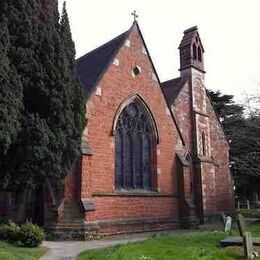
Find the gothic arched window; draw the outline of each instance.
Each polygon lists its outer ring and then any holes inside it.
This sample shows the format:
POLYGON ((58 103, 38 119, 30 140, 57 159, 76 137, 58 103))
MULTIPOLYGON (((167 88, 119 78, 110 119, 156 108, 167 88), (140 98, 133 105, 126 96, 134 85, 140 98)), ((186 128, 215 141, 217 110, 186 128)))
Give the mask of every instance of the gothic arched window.
POLYGON ((201 136, 202 142, 202 155, 205 156, 206 156, 206 139, 205 134, 203 131, 201 136))
POLYGON ((137 100, 135 100, 123 109, 117 121, 115 132, 115 162, 116 178, 115 180, 117 189, 123 188, 126 189, 152 189, 153 155, 155 141, 152 120, 145 110, 143 105, 137 100))
POLYGON ((193 53, 193 57, 196 61, 197 57, 197 48, 195 44, 196 43, 193 43, 192 47, 193 51, 192 49, 193 53))
POLYGON ((198 59, 201 63, 202 59, 202 53, 200 45, 198 48, 198 59))

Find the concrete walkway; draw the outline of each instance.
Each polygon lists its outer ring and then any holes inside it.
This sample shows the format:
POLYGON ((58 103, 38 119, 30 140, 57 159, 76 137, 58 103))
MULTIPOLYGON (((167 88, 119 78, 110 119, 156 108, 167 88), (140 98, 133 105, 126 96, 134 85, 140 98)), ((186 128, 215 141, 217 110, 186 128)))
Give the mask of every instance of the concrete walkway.
POLYGON ((134 242, 143 241, 150 238, 157 236, 170 235, 175 235, 189 233, 194 232, 200 230, 176 230, 172 231, 152 232, 130 234, 124 235, 120 235, 108 237, 104 239, 95 241, 44 241, 41 246, 49 249, 39 260, 48 260, 75 259, 77 255, 81 252, 86 250, 104 248, 112 246, 125 244, 134 242))

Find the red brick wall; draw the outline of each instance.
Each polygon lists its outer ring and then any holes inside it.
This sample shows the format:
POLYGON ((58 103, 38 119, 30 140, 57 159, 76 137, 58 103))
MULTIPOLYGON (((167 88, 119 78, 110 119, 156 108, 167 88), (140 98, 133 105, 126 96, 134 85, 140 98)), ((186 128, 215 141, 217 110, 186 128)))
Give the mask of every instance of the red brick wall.
POLYGON ((95 211, 86 213, 86 221, 137 218, 151 218, 149 219, 167 218, 178 219, 178 204, 175 196, 177 192, 177 186, 175 172, 175 146, 180 140, 175 126, 171 117, 167 111, 167 106, 163 95, 159 85, 153 75, 154 72, 150 63, 148 56, 142 52, 142 48, 143 44, 136 28, 129 34, 130 48, 124 45, 120 50, 116 56, 119 62, 119 66, 113 65, 110 66, 97 87, 101 89, 101 95, 93 94, 87 103, 88 115, 88 125, 84 132, 85 138, 88 139, 92 149, 93 156, 89 157, 83 156, 82 163, 82 177, 81 198, 92 198, 96 209, 95 211), (115 141, 112 132, 113 121, 115 117, 117 110, 124 101, 135 94, 137 94, 145 101, 151 112, 157 125, 160 141, 157 145, 155 172, 158 192, 168 195, 169 197, 112 196, 108 195, 115 192, 115 141), (136 66, 141 67, 141 74, 136 77, 132 77, 132 69, 136 66), (102 192, 103 196, 94 196, 102 192))
POLYGON ((215 179, 215 173, 214 164, 212 163, 202 162, 200 166, 201 168, 202 188, 202 192, 203 210, 204 216, 208 216, 217 214, 216 203, 217 196, 215 186, 216 186, 215 179))
POLYGON ((192 144, 193 140, 192 129, 192 122, 191 101, 191 93, 190 88, 189 81, 188 79, 178 96, 175 100, 173 106, 173 110, 180 129, 185 142, 185 144, 188 150, 192 152, 192 144))
POLYGON ((176 209, 178 206, 178 202, 177 198, 173 197, 145 197, 113 196, 109 196, 105 197, 101 196, 94 196, 93 200, 95 205, 96 210, 91 212, 87 216, 87 220, 90 221, 106 220, 119 219, 135 219, 133 218, 142 219, 150 219, 171 218, 178 219, 178 212, 176 209), (101 212, 105 212, 104 216, 101 212))
POLYGON ((210 116, 211 152, 213 158, 215 163, 216 189, 216 195, 217 193, 216 202, 218 211, 230 212, 230 213, 234 212, 235 206, 234 202, 233 181, 229 168, 229 146, 221 126, 216 115, 216 114, 211 105, 209 99, 207 99, 207 103, 208 113, 210 116))
MULTIPOLYGON (((230 174, 228 165, 229 161, 228 150, 228 144, 224 135, 223 131, 211 104, 205 92, 204 79, 204 74, 191 68, 181 72, 182 77, 186 78, 186 82, 178 96, 174 102, 174 112, 183 135, 186 147, 194 156, 198 155, 202 161, 194 168, 197 180, 194 181, 201 187, 197 187, 197 196, 194 201, 202 211, 204 215, 214 215, 221 211, 228 212, 233 212, 234 208, 234 196, 232 188, 232 180, 230 174), (205 135, 206 155, 203 155, 202 148, 202 131, 205 135)), ((188 183, 187 177, 184 183, 188 183)))

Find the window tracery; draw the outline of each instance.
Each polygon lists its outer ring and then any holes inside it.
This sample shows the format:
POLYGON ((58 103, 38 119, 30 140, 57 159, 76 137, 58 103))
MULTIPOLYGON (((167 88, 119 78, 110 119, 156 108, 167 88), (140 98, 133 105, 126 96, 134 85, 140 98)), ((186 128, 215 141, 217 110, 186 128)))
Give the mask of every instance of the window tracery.
POLYGON ((148 114, 144 110, 139 101, 134 101, 123 109, 118 119, 116 126, 115 138, 116 160, 116 188, 133 189, 151 189, 152 177, 152 158, 154 142, 154 136, 151 121, 148 114))

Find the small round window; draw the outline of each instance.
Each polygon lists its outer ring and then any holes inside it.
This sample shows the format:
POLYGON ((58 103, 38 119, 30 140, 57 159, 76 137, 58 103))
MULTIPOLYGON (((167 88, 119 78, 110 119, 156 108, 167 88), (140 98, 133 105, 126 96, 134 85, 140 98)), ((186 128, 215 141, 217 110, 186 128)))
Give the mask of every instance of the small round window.
POLYGON ((137 66, 135 67, 134 67, 132 71, 134 76, 139 76, 137 75, 141 74, 141 68, 137 66))

